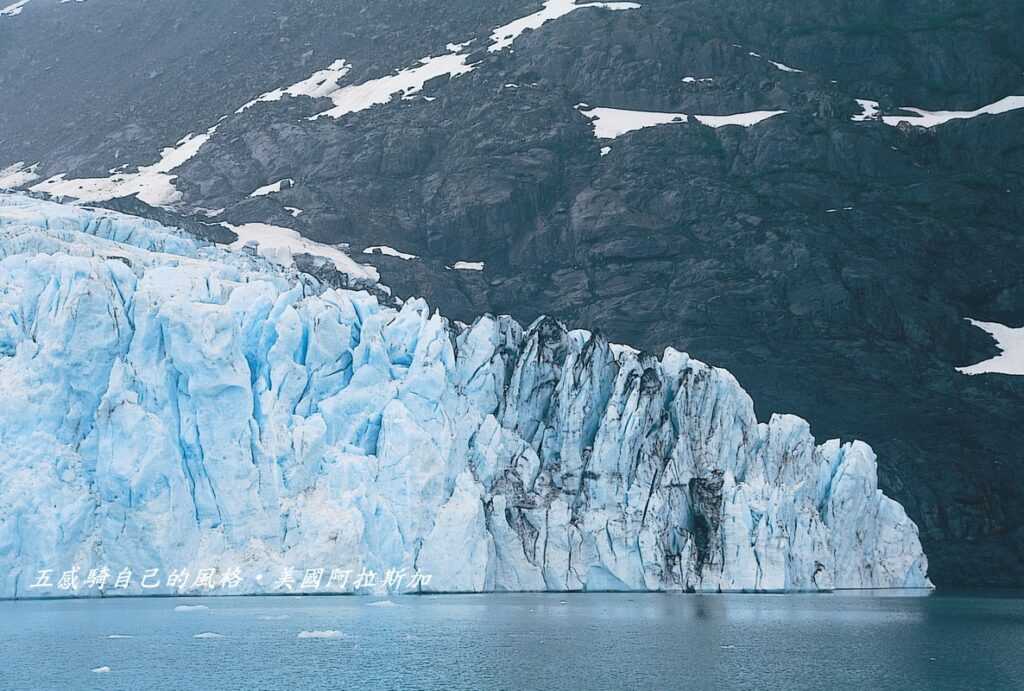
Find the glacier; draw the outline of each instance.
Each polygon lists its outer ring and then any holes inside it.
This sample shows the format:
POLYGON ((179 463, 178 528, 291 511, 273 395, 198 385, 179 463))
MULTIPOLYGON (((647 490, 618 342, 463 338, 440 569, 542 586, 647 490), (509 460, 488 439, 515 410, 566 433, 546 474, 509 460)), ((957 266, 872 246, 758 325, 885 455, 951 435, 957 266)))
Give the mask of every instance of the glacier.
MULTIPOLYGON (((339 289, 294 267, 280 267, 251 251, 232 251, 149 221, 108 211, 0 194, 0 598, 96 595, 55 586, 63 570, 136 569, 242 570, 246 580, 232 592, 271 593, 279 574, 328 566, 429 574, 420 591, 463 592, 539 590, 808 591, 848 588, 931 587, 917 528, 900 505, 878 490, 875 454, 863 442, 816 444, 804 419, 782 414, 758 423, 751 399, 730 374, 669 348, 660 356, 610 344, 604 337, 542 318, 525 327, 506 316, 481 315, 471 326, 448 321, 419 299, 395 300, 382 291, 339 289), (54 570, 54 585, 32 588, 43 570, 54 570)), ((115 594, 224 593, 187 584, 146 590, 137 579, 115 594)))

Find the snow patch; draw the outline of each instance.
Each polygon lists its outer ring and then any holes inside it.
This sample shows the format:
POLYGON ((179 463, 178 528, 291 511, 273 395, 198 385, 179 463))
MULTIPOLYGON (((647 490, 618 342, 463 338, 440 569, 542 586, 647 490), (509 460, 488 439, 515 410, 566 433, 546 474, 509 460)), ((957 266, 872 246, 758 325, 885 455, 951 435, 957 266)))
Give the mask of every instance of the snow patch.
POLYGON ((1015 328, 992 322, 983 322, 968 318, 967 321, 991 335, 996 341, 1001 353, 993 358, 967 367, 958 367, 957 371, 963 374, 970 375, 987 374, 991 373, 1024 376, 1024 327, 1015 328))
POLYGON ((683 113, 653 112, 599 107, 587 110, 583 108, 579 111, 593 123, 595 137, 599 139, 614 139, 629 132, 665 124, 686 123, 691 117, 704 125, 715 128, 731 125, 749 127, 787 111, 757 111, 727 115, 701 115, 689 116, 683 113))
POLYGON ((291 97, 306 96, 313 98, 328 98, 335 92, 341 88, 339 82, 351 71, 351 66, 344 58, 335 61, 325 69, 318 71, 306 79, 284 88, 272 90, 261 95, 243 105, 235 111, 236 114, 241 113, 258 103, 279 101, 286 95, 291 97))
POLYGON ((446 268, 453 270, 472 271, 483 271, 485 266, 485 262, 479 262, 458 261, 446 268))
POLYGON ((856 101, 863 111, 852 116, 851 121, 860 122, 879 119, 880 105, 878 101, 867 99, 856 99, 856 101))
POLYGON ((716 128, 732 125, 746 127, 750 127, 765 120, 785 113, 787 111, 779 110, 777 111, 755 111, 730 115, 715 116, 701 115, 694 116, 696 120, 709 127, 716 128))
POLYGON ((560 18, 580 9, 591 8, 598 8, 613 11, 640 9, 642 5, 632 2, 593 2, 581 4, 576 4, 576 0, 547 0, 542 9, 532 14, 495 29, 490 36, 491 44, 488 49, 492 53, 504 50, 511 46, 525 31, 538 29, 549 21, 560 18))
POLYGON ((600 156, 603 157, 607 155, 611 152, 612 148, 613 147, 607 146, 603 146, 600 150, 600 156))
POLYGON ((263 223, 250 223, 234 225, 225 222, 220 224, 238 235, 238 239, 227 247, 238 252, 249 243, 254 243, 258 246, 257 253, 280 266, 294 266, 294 254, 306 254, 323 257, 332 261, 338 270, 349 275, 375 282, 379 280, 379 275, 373 267, 361 265, 352 260, 349 256, 337 248, 308 240, 295 230, 263 223))
POLYGON ((258 188, 248 195, 251 198, 266 196, 281 192, 286 184, 290 187, 294 185, 294 180, 290 178, 286 178, 265 186, 258 188))
POLYGON ((368 255, 377 254, 395 257, 405 260, 418 259, 417 255, 402 252, 398 250, 388 246, 381 245, 368 247, 363 250, 363 253, 368 255))
POLYGON ((162 150, 160 160, 154 164, 137 168, 136 173, 117 173, 105 178, 66 179, 66 174, 54 176, 32 187, 32 191, 43 192, 59 197, 72 197, 79 203, 93 203, 121 197, 134 196, 151 206, 164 207, 173 205, 181 196, 174 186, 175 175, 170 174, 197 154, 200 149, 218 129, 217 124, 201 135, 189 134, 173 146, 162 150))
POLYGON ((586 117, 592 121, 595 136, 599 139, 613 139, 633 131, 664 124, 688 122, 687 114, 643 111, 598 107, 579 111, 586 117))
POLYGON ((455 78, 472 71, 474 67, 467 64, 468 54, 450 53, 443 55, 423 58, 418 66, 399 71, 395 74, 354 85, 346 86, 324 95, 334 103, 334 107, 309 118, 314 119, 324 116, 339 119, 349 114, 365 110, 373 106, 389 103, 397 94, 404 99, 420 92, 427 81, 444 76, 455 78))
POLYGON ((285 206, 284 208, 293 218, 297 218, 299 216, 304 213, 304 210, 296 207, 285 206))
POLYGON ((965 119, 970 119, 984 115, 992 115, 1001 114, 1019 109, 1024 109, 1024 96, 1010 96, 972 111, 929 111, 912 107, 901 107, 900 110, 915 114, 910 115, 883 116, 882 120, 886 125, 897 126, 904 122, 919 127, 934 127, 954 120, 965 119))
POLYGON ((802 73, 803 70, 796 68, 791 67, 779 62, 768 60, 767 61, 776 68, 781 71, 792 73, 802 73))

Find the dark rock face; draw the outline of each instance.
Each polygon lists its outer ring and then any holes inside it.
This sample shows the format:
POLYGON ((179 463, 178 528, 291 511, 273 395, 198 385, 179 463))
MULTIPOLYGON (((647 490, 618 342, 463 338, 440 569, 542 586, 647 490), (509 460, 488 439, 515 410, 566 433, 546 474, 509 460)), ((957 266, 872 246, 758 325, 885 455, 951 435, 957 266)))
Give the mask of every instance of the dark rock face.
MULTIPOLYGON (((878 100, 884 113, 908 105, 933 110, 971 110, 1024 90, 1021 2, 739 2, 646 0, 638 11, 579 10, 520 37, 509 52, 485 51, 491 29, 541 8, 537 1, 454 2, 317 0, 290 7, 262 1, 67 3, 33 0, 18 17, 0 19, 0 169, 16 161, 39 162, 41 175, 97 176, 120 164, 151 165, 161 148, 222 121, 216 136, 175 173, 183 199, 176 214, 154 209, 147 214, 223 242, 223 230, 195 209, 226 209, 215 221, 273 223, 322 242, 393 246, 420 259, 364 255, 398 296, 422 295, 448 315, 468 322, 484 311, 509 314, 526 323, 543 314, 655 353, 669 344, 736 373, 765 417, 775 410, 809 418, 818 437, 865 438, 878 451, 881 488, 904 505, 919 527, 937 585, 1021 585, 1024 581, 1024 485, 1016 424, 1024 407, 1024 379, 1000 375, 965 377, 953 369, 994 355, 992 340, 962 320, 967 317, 1024 325, 1024 203, 1024 111, 953 122, 931 129, 851 121, 859 98, 878 100), (471 73, 429 81, 420 94, 336 119, 307 119, 331 106, 325 99, 290 98, 230 114, 258 94, 300 81, 340 57, 353 64, 345 85, 384 76, 474 36, 471 73), (709 114, 782 109, 788 113, 749 128, 677 124, 645 129, 602 143, 576 105, 709 114), (287 177, 296 184, 270 197, 249 198, 254 189, 287 177), (486 262, 483 272, 447 270, 457 260, 486 262), (784 72, 769 59, 804 71, 784 72)), ((561 332, 538 335, 538 358, 565 339, 561 332)), ((117 200, 109 204, 140 214, 137 200, 117 200)))

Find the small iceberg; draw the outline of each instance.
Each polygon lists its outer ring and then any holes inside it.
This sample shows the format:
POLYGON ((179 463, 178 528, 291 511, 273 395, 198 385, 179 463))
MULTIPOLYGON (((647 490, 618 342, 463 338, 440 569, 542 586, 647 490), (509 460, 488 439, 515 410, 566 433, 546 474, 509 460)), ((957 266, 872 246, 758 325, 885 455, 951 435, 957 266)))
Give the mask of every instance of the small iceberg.
POLYGON ((367 606, 374 607, 396 607, 400 605, 392 600, 381 600, 379 601, 371 602, 367 604, 367 606))
POLYGON ((203 632, 193 636, 194 639, 222 639, 226 637, 222 634, 211 632, 203 632))
POLYGON ((187 612, 204 611, 208 611, 209 607, 205 605, 179 605, 174 608, 174 612, 187 612))
POLYGON ((115 634, 107 635, 107 639, 117 640, 120 639, 130 639, 134 637, 130 635, 115 634))
POLYGON ((298 634, 296 638, 303 639, 338 639, 343 637, 343 635, 340 631, 334 630, 315 630, 311 631, 303 631, 298 634))
POLYGON ((90 670, 94 673, 110 673, 112 669, 108 666, 102 666, 101 667, 97 667, 90 670))
POLYGON ((289 619, 289 615, 285 614, 279 615, 264 615, 257 617, 258 620, 263 621, 277 621, 289 619))

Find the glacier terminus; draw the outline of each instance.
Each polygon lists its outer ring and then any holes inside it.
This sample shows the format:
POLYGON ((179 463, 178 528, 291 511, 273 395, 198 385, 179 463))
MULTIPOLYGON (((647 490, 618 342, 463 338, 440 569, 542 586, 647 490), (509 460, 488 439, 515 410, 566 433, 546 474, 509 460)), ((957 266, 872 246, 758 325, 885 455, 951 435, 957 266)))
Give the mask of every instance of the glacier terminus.
MULTIPOLYGON (((426 590, 438 592, 622 590, 711 591, 810 591, 849 588, 931 587, 917 528, 901 507, 878 489, 875 455, 863 442, 815 441, 806 421, 785 414, 758 423, 751 399, 730 374, 669 348, 659 356, 609 344, 603 336, 541 318, 526 327, 505 316, 480 316, 471 326, 450 322, 418 298, 401 302, 370 286, 344 290, 249 251, 232 251, 149 221, 99 209, 57 204, 19 195, 0 195, 0 598, 64 596, 57 588, 30 590, 39 570, 71 568, 213 568, 267 576, 243 584, 245 593, 267 592, 279 571, 330 565, 431 574, 426 590)), ((137 584, 123 594, 170 594, 168 589, 142 591, 137 584)))

